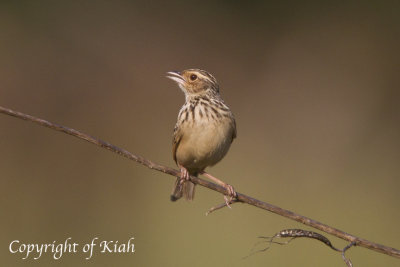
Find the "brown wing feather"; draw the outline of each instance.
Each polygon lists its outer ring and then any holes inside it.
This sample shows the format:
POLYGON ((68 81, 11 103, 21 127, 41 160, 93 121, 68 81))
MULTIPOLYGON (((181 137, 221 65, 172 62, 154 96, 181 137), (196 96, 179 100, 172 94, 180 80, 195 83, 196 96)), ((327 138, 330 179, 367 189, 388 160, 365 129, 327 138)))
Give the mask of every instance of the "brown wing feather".
POLYGON ((181 131, 179 129, 178 125, 175 125, 174 129, 173 138, 173 146, 172 148, 173 158, 177 165, 177 163, 176 152, 182 137, 181 131))
POLYGON ((237 136, 236 122, 234 118, 232 118, 233 129, 232 140, 231 142, 233 142, 233 141, 237 136))

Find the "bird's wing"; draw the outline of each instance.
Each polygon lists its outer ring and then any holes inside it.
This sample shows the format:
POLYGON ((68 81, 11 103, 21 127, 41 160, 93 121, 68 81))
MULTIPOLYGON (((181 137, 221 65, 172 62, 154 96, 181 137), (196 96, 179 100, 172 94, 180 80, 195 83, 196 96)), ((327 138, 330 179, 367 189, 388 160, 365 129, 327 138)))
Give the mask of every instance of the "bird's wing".
POLYGON ((232 118, 233 129, 232 140, 231 142, 233 142, 233 141, 237 136, 236 122, 234 118, 232 118))
POLYGON ((182 138, 182 133, 180 129, 180 126, 179 128, 177 123, 174 128, 173 139, 173 145, 172 149, 174 161, 177 163, 176 152, 180 142, 182 138))

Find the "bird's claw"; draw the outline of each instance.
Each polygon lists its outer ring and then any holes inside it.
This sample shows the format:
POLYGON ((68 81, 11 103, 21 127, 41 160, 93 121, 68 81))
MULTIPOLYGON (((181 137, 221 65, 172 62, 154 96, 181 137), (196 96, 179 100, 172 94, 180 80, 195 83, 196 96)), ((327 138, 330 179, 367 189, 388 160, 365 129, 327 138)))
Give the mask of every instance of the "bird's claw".
POLYGON ((224 187, 227 189, 228 193, 228 195, 224 195, 224 197, 225 203, 227 207, 231 208, 230 204, 234 201, 233 200, 237 198, 237 194, 232 185, 226 184, 224 187))
POLYGON ((187 169, 183 167, 179 168, 181 169, 180 180, 180 185, 183 185, 185 182, 190 180, 190 175, 187 169))

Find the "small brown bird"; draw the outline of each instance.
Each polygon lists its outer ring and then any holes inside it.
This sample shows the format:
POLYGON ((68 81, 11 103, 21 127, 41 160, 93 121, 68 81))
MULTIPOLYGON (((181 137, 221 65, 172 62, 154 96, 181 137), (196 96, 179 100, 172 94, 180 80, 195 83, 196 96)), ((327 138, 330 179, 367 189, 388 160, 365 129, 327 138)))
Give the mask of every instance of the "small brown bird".
POLYGON ((225 156, 228 151, 233 140, 236 136, 236 125, 234 117, 230 109, 224 102, 219 93, 219 86, 215 78, 211 74, 206 71, 197 69, 189 69, 181 72, 171 71, 167 77, 175 81, 184 92, 186 100, 179 112, 177 122, 174 129, 173 140, 173 157, 181 171, 181 176, 176 180, 171 197, 172 202, 181 198, 183 194, 187 200, 193 200, 194 194, 195 184, 189 181, 189 175, 196 176, 200 174, 205 176, 227 189, 229 193, 229 200, 225 195, 225 201, 228 206, 236 194, 232 186, 225 183, 204 171, 206 167, 215 165, 225 156))

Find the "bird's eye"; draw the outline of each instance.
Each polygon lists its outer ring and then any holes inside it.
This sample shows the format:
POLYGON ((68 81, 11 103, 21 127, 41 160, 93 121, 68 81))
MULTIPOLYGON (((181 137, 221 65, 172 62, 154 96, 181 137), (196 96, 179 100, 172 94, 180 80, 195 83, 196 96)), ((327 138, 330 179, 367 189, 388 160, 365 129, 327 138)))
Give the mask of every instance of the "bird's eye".
POLYGON ((197 79, 197 75, 193 74, 190 76, 190 80, 194 81, 195 80, 197 79))

